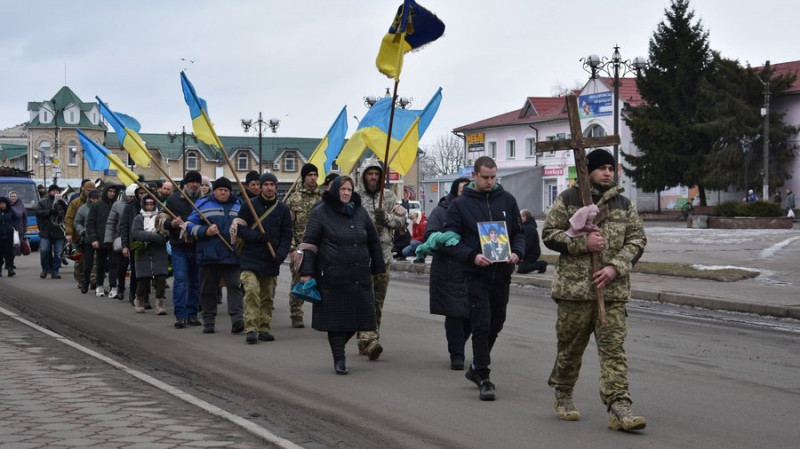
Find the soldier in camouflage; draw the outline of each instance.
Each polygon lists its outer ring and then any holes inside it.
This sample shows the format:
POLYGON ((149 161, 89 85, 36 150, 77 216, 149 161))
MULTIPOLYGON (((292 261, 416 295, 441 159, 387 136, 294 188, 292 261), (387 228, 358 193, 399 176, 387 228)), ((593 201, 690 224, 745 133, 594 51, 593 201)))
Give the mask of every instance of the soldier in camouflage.
POLYGON ((646 427, 646 418, 632 414, 624 343, 626 335, 626 303, 630 298, 631 290, 629 273, 642 254, 647 241, 642 222, 638 216, 634 204, 621 194, 624 189, 612 181, 616 162, 606 150, 598 149, 588 154, 587 159, 593 200, 598 207, 608 206, 608 217, 598 225, 598 229, 588 231, 571 229, 569 220, 582 206, 578 187, 574 186, 561 193, 555 201, 547 217, 542 233, 544 245, 560 254, 552 287, 552 296, 558 305, 557 332, 557 356, 548 384, 555 389, 555 408, 560 420, 575 421, 580 418, 572 397, 573 390, 578 378, 583 354, 590 338, 594 333, 600 360, 600 396, 609 413, 609 428, 616 430, 637 430, 646 427), (595 295, 596 288, 603 288, 606 311, 606 323, 601 327, 598 317, 598 307, 595 295), (590 252, 599 253, 599 270, 591 274, 590 252))
POLYGON ((396 195, 389 189, 383 189, 383 203, 379 209, 379 192, 380 179, 384 174, 382 165, 376 158, 370 158, 362 162, 359 170, 361 174, 360 182, 356 189, 362 200, 362 204, 377 228, 381 243, 386 269, 384 273, 373 275, 373 285, 376 309, 377 326, 375 331, 359 332, 357 336, 357 341, 360 355, 368 355, 369 360, 375 360, 379 357, 383 350, 379 340, 382 309, 388 288, 390 268, 392 260, 392 251, 394 230, 406 224, 406 210, 397 204, 396 195))
POLYGON ((317 186, 318 170, 315 165, 308 163, 301 168, 301 180, 302 184, 289 198, 286 202, 290 212, 293 226, 293 236, 290 251, 290 263, 292 278, 290 289, 290 315, 293 328, 304 328, 302 304, 303 300, 291 294, 291 290, 300 280, 300 276, 297 271, 296 260, 297 256, 296 248, 302 242, 309 216, 313 207, 321 198, 321 193, 317 186))

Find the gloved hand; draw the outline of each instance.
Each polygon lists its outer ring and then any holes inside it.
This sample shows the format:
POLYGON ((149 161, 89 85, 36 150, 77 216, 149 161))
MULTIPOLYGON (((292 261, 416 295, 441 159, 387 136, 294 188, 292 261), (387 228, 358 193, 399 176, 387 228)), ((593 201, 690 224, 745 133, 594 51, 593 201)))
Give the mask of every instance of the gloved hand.
POLYGON ((386 212, 382 209, 377 209, 374 211, 374 215, 376 224, 383 225, 386 223, 386 212))
POLYGON ((259 233, 257 237, 257 241, 261 243, 267 243, 269 239, 268 240, 268 235, 265 233, 259 233))
POLYGON ((277 266, 283 263, 283 258, 276 254, 277 255, 273 257, 271 261, 271 264, 277 266))

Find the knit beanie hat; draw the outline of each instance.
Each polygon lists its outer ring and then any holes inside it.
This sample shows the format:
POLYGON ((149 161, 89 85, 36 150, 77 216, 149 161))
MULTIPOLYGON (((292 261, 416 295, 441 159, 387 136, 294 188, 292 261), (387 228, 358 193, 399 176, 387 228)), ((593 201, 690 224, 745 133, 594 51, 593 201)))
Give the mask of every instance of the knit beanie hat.
POLYGON ((229 190, 233 189, 232 188, 232 184, 230 180, 228 178, 224 177, 220 177, 212 183, 212 187, 215 191, 218 188, 225 188, 229 190))
POLYGON ((318 174, 318 170, 316 166, 315 165, 310 163, 305 163, 301 169, 301 178, 304 182, 306 176, 311 173, 315 173, 318 174))
POLYGON ((187 171, 185 175, 183 180, 185 184, 189 182, 195 182, 202 183, 202 175, 197 171, 187 171))
POLYGON ((324 184, 322 184, 326 186, 328 185, 334 180, 340 176, 336 173, 330 173, 325 177, 324 184))
POLYGON ((270 173, 265 173, 260 176, 259 181, 261 185, 262 185, 267 182, 272 182, 277 185, 278 183, 277 177, 274 174, 270 173))
POLYGON ((48 192, 53 191, 55 190, 60 192, 62 190, 58 185, 54 184, 53 184, 49 186, 48 191, 48 192))
POLYGON ((608 151, 601 149, 597 149, 587 154, 587 159, 588 173, 590 173, 594 170, 602 166, 607 165, 611 165, 615 170, 616 168, 615 160, 612 155, 608 151))
POLYGON ((249 184, 251 182, 255 181, 259 181, 260 177, 258 172, 254 170, 252 170, 248 172, 246 176, 246 180, 245 184, 249 184))

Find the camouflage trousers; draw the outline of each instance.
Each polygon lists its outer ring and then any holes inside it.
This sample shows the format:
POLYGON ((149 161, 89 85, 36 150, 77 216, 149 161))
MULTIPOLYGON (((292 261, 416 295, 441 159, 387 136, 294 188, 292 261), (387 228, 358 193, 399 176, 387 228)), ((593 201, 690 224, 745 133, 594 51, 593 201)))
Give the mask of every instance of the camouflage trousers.
POLYGON ((373 288, 375 300, 376 314, 376 331, 357 332, 357 342, 360 352, 364 352, 371 342, 379 340, 380 336, 380 330, 382 310, 387 293, 390 277, 388 268, 385 273, 373 275, 373 288))
POLYGON ((289 300, 290 306, 290 318, 298 317, 303 318, 303 311, 302 307, 304 302, 302 299, 295 297, 295 295, 291 294, 291 290, 294 286, 300 282, 300 275, 296 269, 294 263, 294 261, 290 260, 290 265, 292 276, 290 288, 289 300))
POLYGON ((608 407, 614 402, 621 399, 630 400, 627 363, 624 345, 627 333, 626 326, 627 311, 624 302, 606 302, 606 323, 604 327, 600 327, 597 314, 597 303, 593 301, 573 301, 559 300, 558 305, 558 314, 556 326, 557 340, 557 357, 548 382, 551 387, 563 391, 572 391, 578 379, 584 351, 592 334, 594 334, 600 362, 600 395, 603 403, 608 407))
POLYGON ((240 275, 240 279, 244 289, 244 314, 245 332, 257 332, 259 333, 270 332, 270 325, 272 317, 273 303, 277 281, 277 277, 273 276, 259 275, 251 271, 243 270, 240 275))
MULTIPOLYGON (((83 276, 84 270, 85 262, 83 258, 82 258, 74 262, 74 278, 78 284, 78 288, 82 284, 84 275, 83 276)), ((95 284, 97 279, 97 255, 94 251, 93 260, 93 267, 91 273, 90 280, 90 284, 95 284)), ((62 263, 60 259, 54 256, 54 264, 57 259, 59 264, 62 263)))

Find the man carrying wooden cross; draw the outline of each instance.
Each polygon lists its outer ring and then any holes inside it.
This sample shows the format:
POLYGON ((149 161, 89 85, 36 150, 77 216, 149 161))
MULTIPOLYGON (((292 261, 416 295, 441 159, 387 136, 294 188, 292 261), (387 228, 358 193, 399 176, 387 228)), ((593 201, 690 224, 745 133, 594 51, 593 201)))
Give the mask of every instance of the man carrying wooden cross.
MULTIPOLYGON (((552 296, 558 305, 557 331, 558 353, 548 384, 555 388, 555 408, 560 419, 574 421, 580 418, 571 395, 577 381, 583 353, 593 332, 597 344, 600 362, 600 396, 609 413, 609 428, 616 430, 637 430, 646 427, 646 419, 632 414, 624 346, 626 334, 626 303, 630 298, 630 271, 643 252, 646 242, 644 228, 633 203, 622 195, 623 188, 612 181, 617 166, 611 154, 602 149, 594 150, 585 157, 584 147, 593 145, 592 139, 583 139, 577 114, 577 103, 572 95, 567 99, 573 140, 565 145, 561 142, 547 142, 538 150, 574 148, 579 176, 578 185, 567 189, 558 196, 548 214, 542 233, 543 242, 549 248, 560 253, 552 288, 552 296)), ((608 136, 600 139, 612 139, 618 136, 608 136)))

